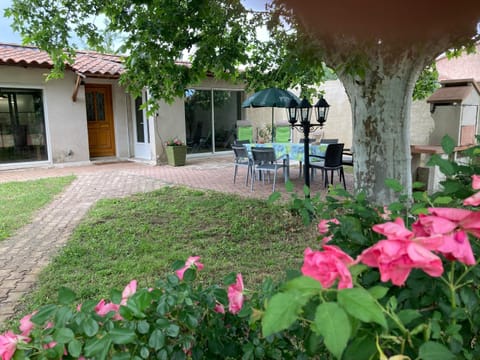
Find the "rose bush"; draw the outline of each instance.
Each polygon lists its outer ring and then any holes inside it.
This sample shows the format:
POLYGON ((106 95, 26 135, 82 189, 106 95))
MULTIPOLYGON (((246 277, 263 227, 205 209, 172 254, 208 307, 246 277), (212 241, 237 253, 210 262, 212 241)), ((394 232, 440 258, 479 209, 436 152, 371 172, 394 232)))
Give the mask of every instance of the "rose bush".
MULTIPOLYGON (((480 231, 480 213, 476 207, 480 205, 480 170, 475 162, 461 165, 433 156, 431 163, 439 166, 446 175, 442 191, 430 196, 421 191, 414 194, 415 204, 410 204, 406 198, 387 207, 370 205, 362 193, 352 196, 342 189, 332 190, 324 202, 317 197, 301 200, 295 197, 291 208, 303 215, 304 222, 318 219, 319 249, 306 248, 301 272, 288 272, 287 282, 276 285, 267 278, 259 291, 246 291, 241 274, 233 273, 223 281, 227 289, 217 285, 205 288, 195 283, 196 275, 204 266, 196 255, 174 265, 175 275, 171 274, 151 288, 137 289, 137 281, 130 282, 122 292, 113 290, 110 298, 76 304, 74 292, 60 288, 58 303, 44 306, 21 319, 18 331, 7 331, 0 335, 0 355, 1 359, 107 359, 224 359, 355 359, 408 360, 479 359, 480 303, 478 255, 480 231)), ((480 150, 478 146, 469 150, 471 159, 478 157, 480 150)), ((443 149, 448 153, 451 142, 446 138, 443 149)), ((401 191, 393 180, 387 185, 401 191)))
MULTIPOLYGON (((281 292, 269 299, 262 321, 264 335, 285 331, 293 326, 302 326, 309 335, 305 346, 310 355, 331 353, 336 359, 480 359, 480 349, 477 338, 480 325, 480 299, 478 287, 480 272, 474 254, 478 254, 480 214, 473 206, 478 206, 480 169, 478 162, 480 147, 476 146, 466 151, 462 165, 433 155, 429 165, 437 165, 446 176, 442 190, 430 196, 424 191, 414 191, 415 204, 410 203, 408 198, 400 196, 400 201, 385 207, 367 203, 364 193, 354 196, 340 188, 330 190, 324 202, 317 196, 304 200, 295 196, 290 209, 301 214, 305 222, 319 217, 320 248, 316 253, 328 253, 332 244, 354 260, 347 265, 352 278, 352 286, 344 289, 339 276, 334 288, 324 278, 338 274, 339 270, 326 261, 317 264, 317 272, 307 267, 302 276, 286 283, 281 292), (313 276, 320 271, 323 277, 313 276), (329 270, 322 268, 326 263, 329 270)), ((445 153, 453 154, 453 141, 446 137, 442 143, 445 153)), ((397 191, 403 191, 394 180, 386 184, 397 191)), ((304 268, 312 262, 307 255, 304 260, 304 268)), ((414 188, 422 188, 423 184, 414 183, 414 188)), ((343 279, 349 275, 342 269, 343 279)))
POLYGON ((185 263, 177 262, 174 266, 175 274, 157 282, 154 287, 138 289, 136 281, 132 280, 122 292, 113 289, 110 300, 88 301, 78 305, 75 300, 76 296, 71 290, 64 288, 59 291, 58 303, 44 306, 20 319, 19 331, 8 331, 0 335, 0 356, 1 360, 20 359, 166 359, 206 359, 225 358, 238 359, 271 358, 282 359, 295 358, 304 351, 293 342, 281 336, 262 337, 260 325, 250 323, 254 308, 258 308, 265 300, 265 296, 271 296, 274 288, 270 280, 264 283, 262 295, 251 293, 247 304, 245 300, 245 291, 241 274, 231 274, 225 280, 226 289, 216 285, 205 288, 195 283, 196 275, 203 267, 199 257, 192 256, 185 263))
MULTIPOLYGON (((477 344, 477 335, 480 324, 480 318, 475 312, 479 307, 478 281, 480 276, 469 240, 470 235, 476 242, 480 236, 480 212, 453 208, 429 208, 429 215, 421 215, 409 231, 401 218, 371 227, 374 232, 383 235, 382 239, 361 252, 354 260, 337 246, 322 244, 319 251, 306 250, 302 272, 303 276, 287 282, 281 291, 269 300, 262 320, 263 334, 267 336, 288 329, 294 324, 305 327, 318 337, 314 347, 307 350, 312 354, 328 350, 336 359, 387 359, 387 355, 395 359, 476 359, 480 357, 480 348, 477 344), (413 279, 408 283, 409 274, 419 270, 413 279), (372 268, 378 268, 381 285, 372 268), (444 273, 444 264, 451 270, 444 273)), ((322 236, 333 239, 322 226, 322 236)), ((341 221, 335 220, 334 224, 341 226, 341 221)))

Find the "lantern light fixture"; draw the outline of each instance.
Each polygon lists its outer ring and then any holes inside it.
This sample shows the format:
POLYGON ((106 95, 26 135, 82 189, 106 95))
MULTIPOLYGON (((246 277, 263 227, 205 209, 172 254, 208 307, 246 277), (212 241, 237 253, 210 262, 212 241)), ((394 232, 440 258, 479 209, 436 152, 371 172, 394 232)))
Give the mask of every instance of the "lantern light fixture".
POLYGON ((320 97, 320 98, 314 106, 316 111, 316 116, 317 120, 321 127, 326 122, 329 109, 330 105, 327 102, 323 97, 320 97))

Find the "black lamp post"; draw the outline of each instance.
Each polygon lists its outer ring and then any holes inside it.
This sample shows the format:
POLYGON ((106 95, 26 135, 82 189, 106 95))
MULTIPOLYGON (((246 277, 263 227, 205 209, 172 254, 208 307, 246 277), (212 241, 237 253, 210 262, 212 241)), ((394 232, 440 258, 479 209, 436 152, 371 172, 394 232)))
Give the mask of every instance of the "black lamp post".
POLYGON ((310 166, 309 155, 309 136, 311 128, 322 128, 327 118, 329 107, 329 105, 322 96, 314 106, 318 124, 314 124, 310 123, 310 117, 311 105, 305 97, 299 104, 295 100, 291 100, 288 108, 289 122, 292 128, 302 128, 304 139, 304 184, 310 188, 310 174, 309 170, 310 166), (297 124, 297 118, 298 112, 300 115, 300 123, 297 124))

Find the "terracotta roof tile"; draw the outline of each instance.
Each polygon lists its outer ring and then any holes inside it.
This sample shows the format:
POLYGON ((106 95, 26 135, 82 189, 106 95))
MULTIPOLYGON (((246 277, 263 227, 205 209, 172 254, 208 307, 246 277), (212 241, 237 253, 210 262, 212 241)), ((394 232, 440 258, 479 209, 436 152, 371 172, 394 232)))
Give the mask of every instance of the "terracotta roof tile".
MULTIPOLYGON (((82 73, 88 76, 101 77, 117 78, 123 73, 124 69, 120 56, 108 54, 102 54, 91 51, 77 51, 75 63, 70 68, 74 71, 82 73)), ((50 58, 46 52, 42 51, 35 47, 10 44, 0 43, 0 65, 14 65, 38 67, 48 68, 52 68, 53 64, 50 58)))

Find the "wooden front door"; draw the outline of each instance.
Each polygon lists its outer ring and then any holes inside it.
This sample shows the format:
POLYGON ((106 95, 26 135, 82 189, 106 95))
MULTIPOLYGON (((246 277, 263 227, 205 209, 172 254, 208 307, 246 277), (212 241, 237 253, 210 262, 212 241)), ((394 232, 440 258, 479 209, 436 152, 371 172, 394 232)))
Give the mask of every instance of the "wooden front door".
POLYGON ((112 103, 112 96, 111 85, 97 84, 86 84, 85 89, 86 107, 88 130, 90 157, 115 156, 115 146, 114 127, 112 103))

